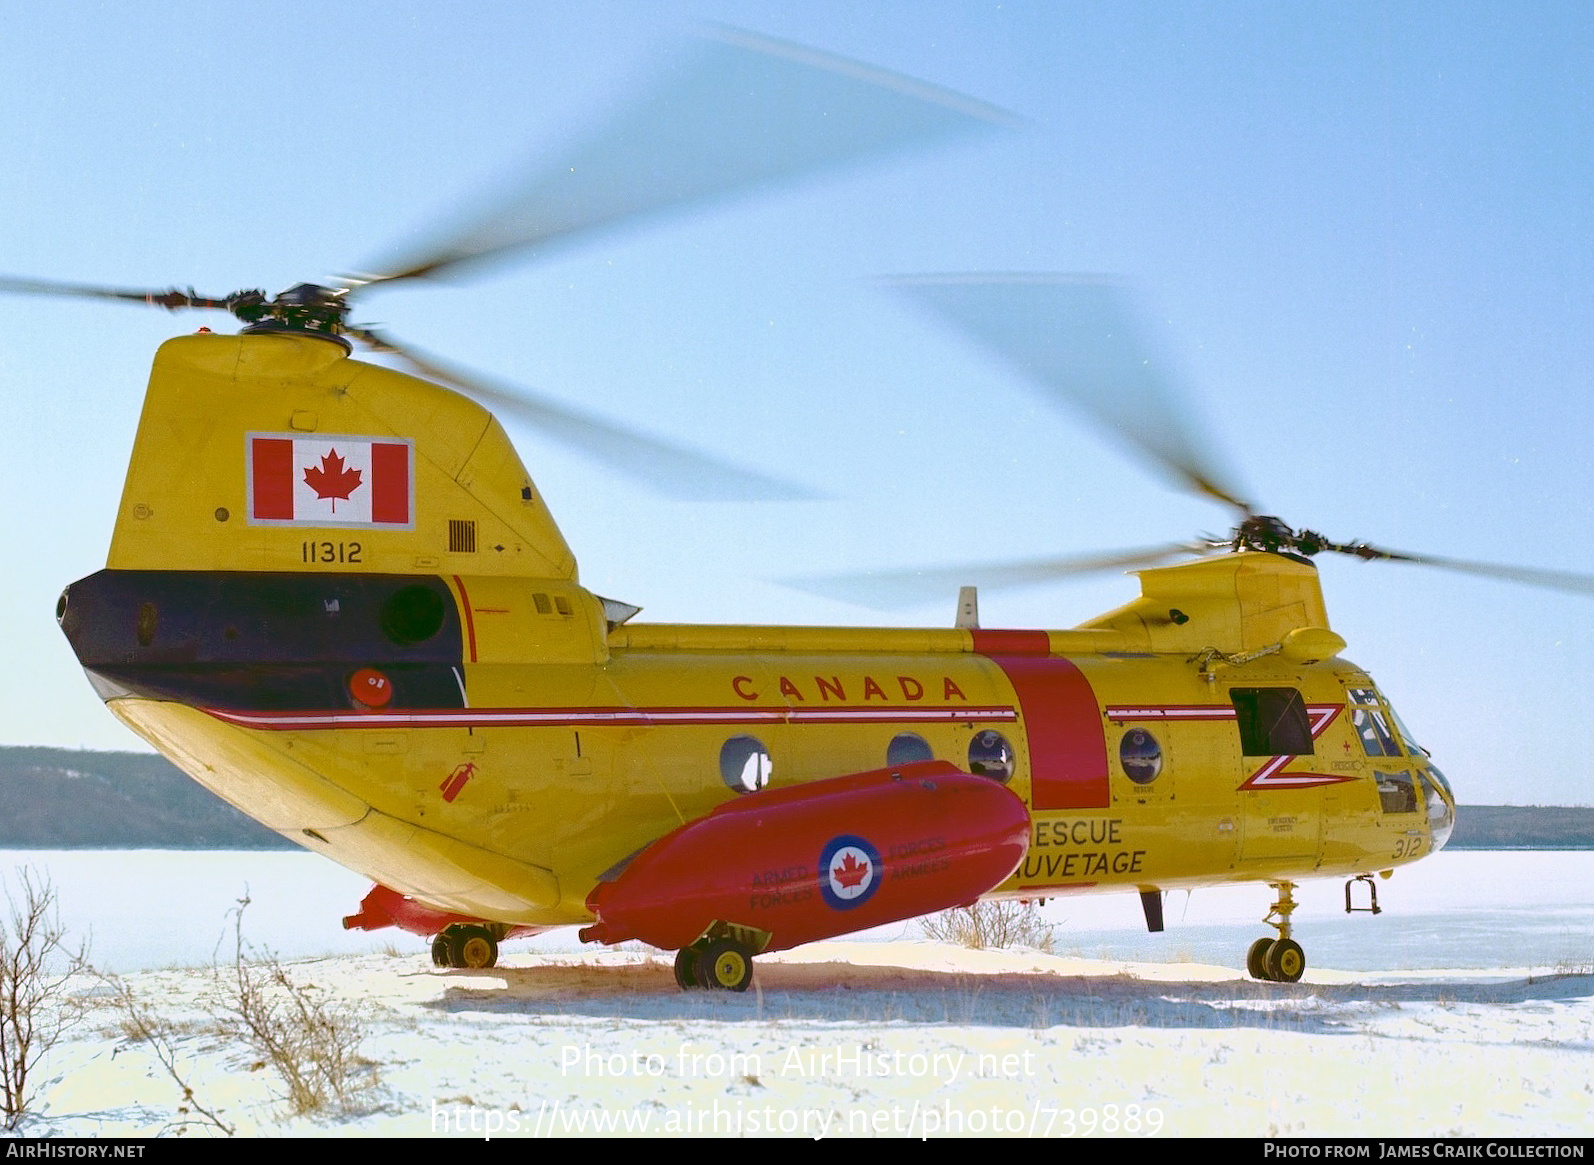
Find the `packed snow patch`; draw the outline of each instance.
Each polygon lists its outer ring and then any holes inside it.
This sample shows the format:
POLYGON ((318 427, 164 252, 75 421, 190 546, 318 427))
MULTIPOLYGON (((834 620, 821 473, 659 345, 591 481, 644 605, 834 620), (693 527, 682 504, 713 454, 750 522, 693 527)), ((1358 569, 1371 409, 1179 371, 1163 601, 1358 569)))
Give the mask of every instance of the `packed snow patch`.
POLYGON ((88 1017, 50 1058, 37 1110, 21 1127, 29 1135, 87 1136, 236 1135, 553 1136, 1144 1135, 1588 1135, 1594 1124, 1594 976, 1586 966, 1547 973, 1509 971, 1345 972, 1311 969, 1299 985, 1257 984, 1229 968, 1187 963, 1133 963, 897 941, 822 943, 763 959, 746 994, 678 991, 668 955, 634 949, 556 955, 512 950, 490 971, 437 970, 423 955, 354 955, 282 964, 289 978, 312 996, 358 1017, 363 1037, 349 1095, 318 1114, 291 1115, 283 1082, 264 1057, 217 1019, 229 969, 167 970, 125 976, 122 982, 160 1022, 164 1042, 139 1035, 110 990, 92 987, 88 1017))

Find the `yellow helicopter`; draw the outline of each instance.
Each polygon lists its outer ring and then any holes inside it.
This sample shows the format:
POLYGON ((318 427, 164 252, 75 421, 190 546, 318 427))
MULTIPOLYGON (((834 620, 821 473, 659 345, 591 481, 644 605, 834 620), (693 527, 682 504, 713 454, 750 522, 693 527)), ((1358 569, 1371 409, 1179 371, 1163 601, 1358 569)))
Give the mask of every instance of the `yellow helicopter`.
POLYGON ((995 896, 1026 899, 1102 890, 1136 890, 1156 931, 1166 890, 1248 880, 1272 885, 1276 899, 1246 965, 1261 980, 1298 981, 1306 958, 1290 932, 1295 881, 1314 876, 1369 878, 1441 848, 1455 820, 1450 787, 1330 627, 1311 557, 1323 551, 1401 559, 1587 590, 1588 580, 1338 544, 1258 512, 1215 474, 1157 403, 1167 390, 1141 357, 1122 287, 1103 279, 961 276, 896 281, 901 291, 1080 403, 1197 491, 1239 512, 1231 536, 1133 552, 1002 568, 1008 577, 1140 566, 1141 597, 1071 631, 982 629, 972 592, 943 630, 633 623, 638 608, 591 593, 537 486, 484 402, 515 409, 581 446, 644 473, 679 472, 731 496, 779 495, 782 485, 467 375, 348 318, 359 294, 578 236, 597 227, 1004 119, 977 102, 808 50, 729 32, 710 40, 632 113, 448 240, 363 279, 217 297, 7 278, 0 289, 230 311, 246 325, 237 336, 202 332, 167 341, 155 360, 105 569, 66 588, 56 616, 96 690, 119 718, 209 789, 281 834, 377 883, 346 926, 397 926, 429 937, 439 966, 491 967, 504 938, 571 924, 590 942, 642 941, 673 951, 682 988, 746 989, 756 955, 995 896), (417 376, 349 358, 356 341, 405 362, 417 376), (682 142, 693 123, 711 124, 698 148, 682 142))

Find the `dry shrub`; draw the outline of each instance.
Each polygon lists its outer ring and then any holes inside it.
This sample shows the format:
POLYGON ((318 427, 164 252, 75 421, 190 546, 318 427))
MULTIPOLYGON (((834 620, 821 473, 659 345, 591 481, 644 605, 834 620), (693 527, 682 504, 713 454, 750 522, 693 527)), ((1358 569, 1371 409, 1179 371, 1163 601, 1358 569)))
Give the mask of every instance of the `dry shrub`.
POLYGON ((1038 904, 1032 901, 1006 900, 983 900, 970 906, 950 909, 921 919, 921 926, 926 936, 932 940, 975 949, 999 949, 1026 947, 1049 953, 1053 949, 1054 926, 1043 919, 1038 904))
POLYGON ((25 869, 18 872, 19 895, 6 888, 7 916, 0 920, 0 1115, 6 1130, 16 1130, 34 1100, 35 1072, 41 1061, 84 1015, 83 1003, 74 990, 74 980, 88 968, 86 946, 70 947, 57 915, 55 893, 49 881, 25 869))
POLYGON ((313 1115, 335 1110, 346 1113, 357 1111, 378 1085, 373 1064, 359 1054, 365 1031, 355 1008, 330 998, 312 984, 298 981, 271 951, 254 949, 242 940, 241 919, 249 900, 246 896, 235 911, 236 956, 231 968, 218 968, 220 992, 218 1008, 223 1025, 246 1042, 261 1059, 275 1071, 286 1089, 285 1099, 293 1115, 313 1115))
POLYGON ((104 981, 113 993, 120 1016, 120 1031, 131 1042, 146 1044, 179 1090, 181 1098, 177 1108, 177 1118, 166 1130, 180 1136, 195 1128, 232 1137, 237 1129, 222 1118, 221 1110, 209 1107, 201 1101, 186 1078, 187 1073, 179 1058, 176 1045, 180 1035, 178 1027, 150 1009, 125 981, 107 974, 104 981))

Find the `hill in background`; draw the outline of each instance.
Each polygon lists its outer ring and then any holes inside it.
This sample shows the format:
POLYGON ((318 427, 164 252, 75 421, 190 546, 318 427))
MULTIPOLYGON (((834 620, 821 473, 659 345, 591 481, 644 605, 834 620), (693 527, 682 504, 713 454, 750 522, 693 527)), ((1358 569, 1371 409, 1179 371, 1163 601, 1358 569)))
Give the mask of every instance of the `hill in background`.
POLYGON ((1573 807, 1458 806, 1458 820, 1447 849, 1538 849, 1551 850, 1594 849, 1594 808, 1573 807))
POLYGON ((34 848, 292 849, 295 845, 225 803, 157 754, 81 751, 36 747, 0 747, 0 848, 34 848))
MULTIPOLYGON (((292 849, 295 845, 233 809, 159 755, 124 752, 94 752, 35 747, 0 747, 0 848, 292 849)), ((1495 806, 1461 806, 1450 849, 1594 849, 1594 808, 1495 806)))

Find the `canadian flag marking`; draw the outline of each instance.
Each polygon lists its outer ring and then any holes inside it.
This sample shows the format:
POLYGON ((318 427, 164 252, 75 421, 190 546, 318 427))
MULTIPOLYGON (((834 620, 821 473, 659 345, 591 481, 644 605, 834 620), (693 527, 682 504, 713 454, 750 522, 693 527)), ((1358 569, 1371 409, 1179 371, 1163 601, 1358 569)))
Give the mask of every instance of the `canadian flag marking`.
POLYGON ((249 524, 363 528, 414 529, 414 462, 412 442, 371 437, 251 433, 245 438, 249 524))

